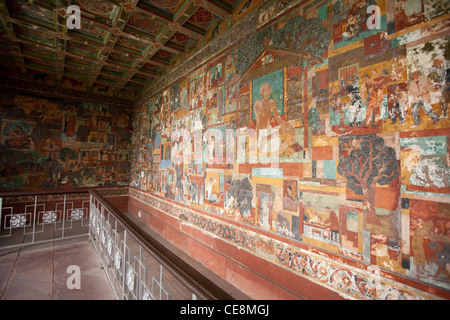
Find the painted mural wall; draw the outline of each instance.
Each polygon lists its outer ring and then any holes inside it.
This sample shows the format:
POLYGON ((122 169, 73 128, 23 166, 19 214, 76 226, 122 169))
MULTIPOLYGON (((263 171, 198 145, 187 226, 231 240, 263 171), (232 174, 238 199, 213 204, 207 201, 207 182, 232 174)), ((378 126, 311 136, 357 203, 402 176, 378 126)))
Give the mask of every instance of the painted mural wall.
POLYGON ((13 190, 43 188, 68 188, 106 186, 125 186, 129 184, 131 135, 131 116, 119 108, 90 103, 83 103, 25 95, 4 94, 1 101, 0 118, 0 190, 13 190))
MULTIPOLYGON (((143 101, 137 108, 133 120, 131 186, 202 212, 238 222, 243 231, 248 225, 275 239, 282 239, 362 262, 370 266, 450 290, 450 170, 449 166, 450 122, 448 117, 450 62, 450 18, 448 1, 410 0, 329 0, 301 2, 279 18, 270 21, 282 1, 273 1, 260 8, 253 19, 258 27, 241 40, 217 55, 211 54, 206 63, 197 66, 143 101)), ((258 247, 257 254, 298 271, 303 269, 293 263, 295 244, 284 257, 286 249, 258 247)), ((240 30, 238 26, 222 37, 230 37, 240 30)))

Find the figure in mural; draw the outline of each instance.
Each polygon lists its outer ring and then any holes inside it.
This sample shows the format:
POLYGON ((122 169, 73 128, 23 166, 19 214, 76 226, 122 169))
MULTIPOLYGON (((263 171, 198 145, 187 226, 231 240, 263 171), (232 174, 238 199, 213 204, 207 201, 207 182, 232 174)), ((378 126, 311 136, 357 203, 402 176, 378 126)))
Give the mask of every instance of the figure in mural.
POLYGON ((249 214, 252 207, 252 201, 253 197, 252 186, 248 178, 245 178, 241 180, 236 179, 231 181, 230 187, 225 196, 225 209, 230 211, 233 213, 237 210, 243 218, 248 218, 249 214))
POLYGON ((312 206, 312 205, 310 201, 307 201, 305 205, 304 203, 304 209, 303 207, 304 212, 304 216, 303 217, 304 221, 308 223, 313 222, 314 222, 314 219, 319 216, 319 214, 312 206))
POLYGON ((324 225, 325 229, 324 235, 327 236, 328 234, 329 239, 333 241, 338 241, 339 239, 339 222, 338 218, 336 214, 331 208, 327 206, 325 209, 327 214, 328 214, 328 218, 324 221, 324 225))
POLYGON ((64 130, 65 136, 67 140, 74 140, 76 134, 75 130, 77 119, 77 111, 75 107, 70 105, 64 107, 64 130))
POLYGON ((338 86, 333 86, 331 89, 331 96, 329 101, 330 109, 330 124, 333 125, 339 125, 341 122, 342 115, 344 114, 344 110, 346 106, 344 102, 342 101, 342 97, 346 96, 348 93, 347 89, 346 91, 342 86, 336 85, 338 86), (338 87, 342 88, 340 89, 340 91, 338 87))
POLYGON ((284 186, 283 209, 296 212, 298 207, 299 202, 297 196, 297 188, 296 181, 286 181, 285 180, 284 185, 284 186))
POLYGON ((289 237, 294 237, 293 233, 291 232, 290 227, 289 221, 284 215, 281 211, 277 216, 275 224, 276 226, 277 233, 284 236, 289 237))
POLYGON ((270 216, 270 211, 271 209, 269 205, 269 196, 266 194, 262 194, 261 197, 260 219, 260 226, 265 230, 269 230, 270 228, 270 224, 269 220, 270 216))
MULTIPOLYGON (((271 86, 267 83, 263 83, 260 88, 261 100, 257 100, 254 106, 256 121, 256 128, 260 135, 261 130, 272 129, 271 122, 272 114, 277 123, 277 127, 281 142, 280 143, 280 148, 277 154, 284 155, 291 155, 301 150, 303 150, 296 140, 296 135, 293 126, 281 118, 275 100, 271 99, 271 86)), ((261 139, 261 143, 258 150, 263 150, 266 143, 272 138, 272 134, 269 134, 261 139)))
POLYGON ((439 103, 442 111, 441 118, 447 118, 448 114, 448 108, 450 87, 449 86, 450 73, 450 69, 445 67, 443 59, 438 58, 433 60, 433 66, 429 69, 428 78, 430 79, 434 86, 438 88, 440 99, 439 103))
POLYGON ((189 184, 190 199, 192 203, 196 203, 196 205, 199 201, 198 196, 198 184, 193 182, 189 184))
POLYGON ((367 125, 371 123, 373 127, 380 120, 381 107, 384 97, 384 91, 388 83, 396 80, 395 78, 389 75, 389 70, 383 69, 380 74, 378 74, 372 70, 372 76, 368 74, 364 74, 362 77, 363 82, 362 86, 365 95, 367 95, 368 100, 367 105, 365 121, 367 125))
POLYGON ((420 125, 421 121, 419 114, 421 107, 425 113, 433 120, 433 124, 436 124, 440 119, 436 112, 434 110, 431 105, 431 99, 430 92, 434 92, 438 90, 438 87, 433 86, 433 85, 427 76, 422 75, 421 71, 415 71, 412 75, 412 79, 409 84, 409 90, 408 92, 410 105, 412 105, 411 112, 413 119, 414 123, 414 127, 420 125))
POLYGON ((365 23, 366 12, 362 11, 365 9, 365 1, 357 0, 351 6, 348 12, 347 31, 347 38, 349 41, 354 38, 358 36, 361 30, 361 26, 365 23))
POLYGON ((175 190, 176 190, 175 200, 182 202, 184 201, 184 187, 182 179, 183 179, 183 174, 182 170, 183 170, 182 166, 177 165, 175 168, 176 178, 175 190))
POLYGON ((400 84, 395 84, 392 88, 392 93, 389 98, 389 105, 390 103, 391 107, 389 110, 389 116, 391 120, 391 124, 393 124, 397 122, 397 116, 400 121, 400 124, 404 123, 405 119, 403 111, 405 110, 407 103, 407 97, 405 93, 401 88, 400 84))
POLYGON ((383 138, 371 135, 355 138, 360 139, 358 148, 353 149, 348 156, 344 156, 341 151, 341 157, 337 169, 338 173, 347 178, 347 185, 355 194, 364 195, 367 203, 366 210, 366 222, 372 224, 381 225, 375 213, 375 187, 377 184, 382 185, 388 185, 399 176, 399 168, 394 149, 385 145, 383 138))
POLYGON ((362 98, 359 87, 359 80, 357 75, 355 75, 354 78, 348 78, 344 81, 341 81, 342 86, 348 93, 350 97, 350 102, 345 104, 345 108, 348 112, 347 113, 347 119, 351 128, 356 124, 359 127, 362 121, 363 103, 362 98))
POLYGON ((207 181, 205 192, 206 190, 206 199, 211 202, 215 202, 218 200, 216 194, 212 192, 212 189, 217 180, 213 178, 211 178, 207 181))

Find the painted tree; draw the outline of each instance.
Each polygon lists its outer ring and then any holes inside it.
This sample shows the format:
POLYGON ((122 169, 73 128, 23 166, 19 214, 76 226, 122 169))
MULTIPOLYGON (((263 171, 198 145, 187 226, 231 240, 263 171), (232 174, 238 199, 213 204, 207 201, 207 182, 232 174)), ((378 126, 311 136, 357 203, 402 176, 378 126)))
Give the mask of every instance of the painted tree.
MULTIPOLYGON (((65 147, 63 148, 62 148, 59 154, 59 159, 64 162, 67 167, 69 163, 69 160, 76 160, 78 157, 77 153, 72 149, 70 148, 65 147)), ((68 167, 64 168, 67 169, 67 168, 68 167)))
POLYGON ((57 160, 50 158, 45 158, 47 159, 42 159, 41 163, 42 167, 46 170, 46 180, 42 183, 41 188, 53 188, 57 186, 55 181, 59 181, 63 167, 62 166, 57 160))
POLYGON ((450 168, 444 159, 440 157, 435 157, 431 158, 427 158, 423 159, 417 164, 412 173, 410 177, 409 182, 413 185, 429 187, 449 188, 450 174, 450 168))
POLYGON ((323 62, 321 57, 326 51, 331 40, 331 36, 320 18, 315 17, 307 19, 301 16, 295 16, 286 23, 283 28, 277 30, 273 35, 271 47, 276 50, 290 53, 297 56, 302 60, 306 61, 311 64, 319 64, 323 62))
POLYGON ((348 156, 339 158, 341 159, 337 168, 338 173, 347 178, 347 186, 358 195, 364 195, 366 199, 366 222, 373 224, 380 224, 376 216, 374 204, 375 196, 375 188, 377 184, 382 185, 389 185, 393 180, 399 176, 399 168, 394 149, 385 145, 384 141, 381 137, 373 136, 366 136, 361 138, 359 148, 353 149, 348 156))
POLYGON ((37 151, 41 150, 42 144, 45 140, 51 138, 52 134, 45 124, 37 124, 33 129, 31 136, 32 141, 34 142, 37 147, 37 151))

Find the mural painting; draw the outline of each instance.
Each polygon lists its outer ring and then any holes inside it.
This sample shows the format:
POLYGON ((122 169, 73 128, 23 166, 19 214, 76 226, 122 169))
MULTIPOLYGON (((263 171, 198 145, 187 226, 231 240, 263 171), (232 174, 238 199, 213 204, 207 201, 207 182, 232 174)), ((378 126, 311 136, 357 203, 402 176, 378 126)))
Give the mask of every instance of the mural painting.
POLYGON ((0 189, 9 190, 44 188, 65 188, 103 186, 129 185, 130 167, 131 119, 129 114, 117 108, 88 103, 80 103, 28 96, 16 95, 12 100, 8 99, 0 111, 1 126, 0 145, 1 151, 0 168, 1 174, 0 181, 0 189))
MULTIPOLYGON (((220 216, 242 226, 250 225, 263 233, 308 245, 448 290, 450 286, 449 237, 450 229, 449 149, 450 121, 448 117, 450 66, 448 24, 435 33, 431 27, 434 20, 449 14, 447 5, 430 6, 429 1, 383 0, 358 1, 348 0, 326 0, 307 5, 300 3, 285 15, 272 21, 210 60, 151 97, 147 97, 135 110, 132 155, 132 186, 189 206, 197 211, 220 216), (374 16, 367 9, 375 5, 380 14, 372 27, 374 16), (166 112, 169 101, 186 101, 172 104, 176 112, 166 112), (138 157, 138 146, 151 156, 138 157), (174 164, 174 156, 182 154, 183 161, 174 164), (152 135, 142 131, 145 126, 152 128, 152 135), (176 134, 182 128, 187 134, 176 134)), ((55 173, 71 166, 71 155, 54 160, 63 168, 50 167, 55 173)), ((268 21, 269 4, 258 12, 260 23, 268 21)), ((23 146, 34 139, 25 134, 23 146)), ((12 126, 1 129, 12 134, 12 126)))

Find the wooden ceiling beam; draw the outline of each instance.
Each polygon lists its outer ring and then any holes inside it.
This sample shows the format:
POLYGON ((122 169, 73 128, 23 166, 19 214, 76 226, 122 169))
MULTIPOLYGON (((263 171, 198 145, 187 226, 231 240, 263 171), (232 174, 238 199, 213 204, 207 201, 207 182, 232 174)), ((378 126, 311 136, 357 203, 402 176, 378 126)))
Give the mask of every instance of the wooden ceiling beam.
POLYGON ((220 6, 213 3, 207 0, 194 0, 194 5, 198 7, 201 7, 209 11, 210 11, 222 19, 227 20, 231 19, 232 8, 227 5, 227 4, 223 3, 223 6, 220 6))
POLYGON ((16 63, 19 67, 22 73, 26 73, 26 65, 23 57, 21 54, 21 50, 20 46, 17 41, 17 36, 14 29, 13 22, 14 19, 12 18, 4 0, 0 1, 0 18, 3 20, 6 33, 6 39, 11 45, 13 49, 12 54, 16 63))
MULTIPOLYGON (((64 74, 64 69, 66 53, 66 41, 68 30, 66 19, 67 18, 67 14, 64 16, 58 13, 57 15, 56 32, 57 37, 56 39, 57 67, 56 76, 58 80, 62 82, 64 74)), ((72 4, 73 0, 57 0, 57 8, 66 8, 72 4)))

